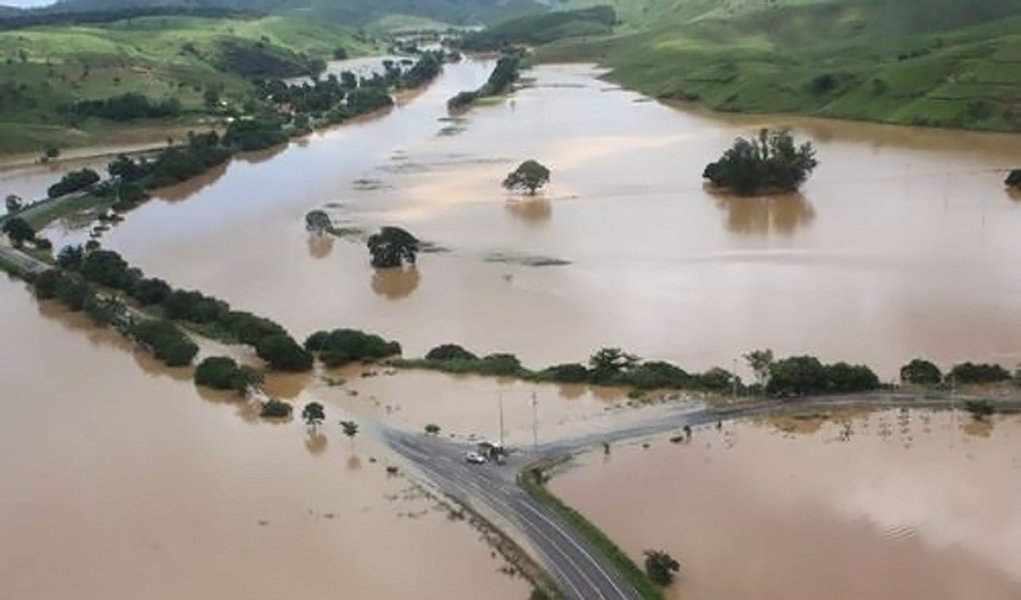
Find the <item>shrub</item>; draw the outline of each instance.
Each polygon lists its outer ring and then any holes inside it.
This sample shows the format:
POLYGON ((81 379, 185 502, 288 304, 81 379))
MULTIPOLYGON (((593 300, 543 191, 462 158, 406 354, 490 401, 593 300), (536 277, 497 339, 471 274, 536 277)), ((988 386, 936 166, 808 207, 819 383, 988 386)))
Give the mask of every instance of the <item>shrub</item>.
POLYGON ((589 378, 589 371, 585 366, 578 363, 567 363, 552 366, 543 370, 540 375, 540 379, 561 383, 570 384, 586 383, 589 378))
POLYGON ((661 586, 667 586, 671 584, 674 578, 674 573, 678 572, 680 567, 679 563, 671 556, 667 552, 652 550, 645 550, 645 566, 646 572, 652 582, 661 586))
POLYGON ((98 173, 91 169, 86 168, 79 171, 73 171, 69 172, 58 182, 49 187, 47 193, 48 197, 54 198, 78 191, 86 188, 100 181, 100 177, 98 173))
POLYGON ((290 417, 293 411, 293 407, 289 404, 276 399, 271 399, 261 404, 260 415, 263 418, 268 418, 281 419, 290 417))
POLYGON ((519 359, 512 354, 504 353, 495 353, 483 357, 479 363, 479 373, 484 375, 507 376, 514 376, 519 374, 522 370, 522 366, 519 359))
POLYGON ((475 360, 479 359, 476 355, 457 344, 444 344, 433 348, 424 356, 428 360, 440 361, 461 360, 475 360))
POLYGON ((972 416, 976 420, 983 421, 996 412, 995 406, 990 401, 984 400, 970 400, 965 402, 965 408, 972 416))
POLYGON ((233 359, 228 357, 210 357, 203 360, 195 370, 195 381, 197 385, 223 390, 234 390, 240 393, 244 393, 250 385, 258 384, 259 376, 255 371, 247 367, 241 366, 233 359))

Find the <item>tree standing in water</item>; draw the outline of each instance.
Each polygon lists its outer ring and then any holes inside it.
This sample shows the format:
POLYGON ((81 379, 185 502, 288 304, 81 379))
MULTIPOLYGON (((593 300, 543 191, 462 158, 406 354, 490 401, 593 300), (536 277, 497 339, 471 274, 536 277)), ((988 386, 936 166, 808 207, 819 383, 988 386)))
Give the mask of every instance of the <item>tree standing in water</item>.
POLYGON ((344 435, 348 437, 352 440, 352 445, 355 436, 357 435, 359 428, 358 424, 353 421, 340 421, 340 424, 343 430, 344 435))
POLYGON ((415 265, 420 243, 417 238, 402 228, 388 226, 381 228, 380 232, 369 237, 367 243, 371 256, 371 265, 376 268, 392 268, 401 267, 405 262, 411 265, 415 265))
POLYGON ((312 432, 315 432, 320 424, 325 420, 325 414, 323 405, 317 402, 311 402, 305 406, 302 412, 302 417, 306 424, 312 432))
POLYGON ((535 195, 538 190, 547 184, 550 180, 550 170, 546 167, 538 162, 530 159, 522 163, 504 179, 502 186, 510 191, 521 190, 526 191, 528 195, 535 195))

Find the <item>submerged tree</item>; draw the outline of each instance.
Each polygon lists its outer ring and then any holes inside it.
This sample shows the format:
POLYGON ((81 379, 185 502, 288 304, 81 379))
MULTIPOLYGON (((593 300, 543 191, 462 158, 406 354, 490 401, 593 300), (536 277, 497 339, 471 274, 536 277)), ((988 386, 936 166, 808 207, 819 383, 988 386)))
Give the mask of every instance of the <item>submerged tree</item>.
POLYGON ((813 145, 809 142, 796 146, 789 130, 773 131, 763 128, 756 139, 738 138, 719 160, 706 166, 702 176, 717 186, 730 189, 739 194, 747 196, 769 191, 790 192, 796 191, 818 164, 813 145))
POLYGON ((372 266, 378 268, 388 268, 401 267, 405 262, 411 265, 415 265, 420 243, 417 238, 405 230, 399 227, 385 226, 379 232, 369 237, 367 244, 372 257, 371 262, 372 266))
POLYGON ((9 194, 5 199, 5 205, 7 213, 13 213, 19 211, 23 207, 23 203, 22 199, 18 196, 14 194, 9 194))
POLYGON ((744 355, 745 360, 754 373, 759 384, 764 386, 768 379, 770 367, 774 360, 773 352, 769 348, 764 350, 757 350, 744 355))
POLYGON ((2 232, 6 234, 10 240, 15 246, 19 246, 27 241, 33 240, 36 235, 35 230, 23 219, 19 217, 15 217, 5 221, 2 227, 2 232))
POLYGON ((916 358, 901 368, 900 373, 901 382, 922 385, 935 385, 940 383, 943 378, 941 371, 935 364, 927 360, 916 358))
POLYGON ((309 231, 320 235, 329 232, 333 227, 332 222, 328 214, 324 211, 318 209, 309 212, 305 217, 306 229, 309 231))
POLYGON ((359 430, 359 425, 354 421, 340 421, 340 424, 343 430, 344 435, 348 437, 353 441, 359 430))
POLYGON ((1016 188, 1021 188, 1021 169, 1017 169, 1010 171, 1004 183, 1009 187, 1016 188))
POLYGON ((306 404, 302 412, 302 418, 311 431, 315 432, 320 424, 325 420, 325 414, 323 405, 317 402, 311 402, 306 404))
POLYGON ((646 572, 652 582, 661 586, 668 586, 673 582, 674 574, 678 572, 680 568, 680 563, 667 553, 663 551, 653 550, 645 550, 645 566, 646 572))
POLYGON ((518 190, 524 190, 530 195, 536 194, 537 190, 543 187, 549 182, 551 173, 548 168, 536 161, 530 159, 520 164, 514 171, 509 174, 502 183, 503 187, 511 191, 518 190))

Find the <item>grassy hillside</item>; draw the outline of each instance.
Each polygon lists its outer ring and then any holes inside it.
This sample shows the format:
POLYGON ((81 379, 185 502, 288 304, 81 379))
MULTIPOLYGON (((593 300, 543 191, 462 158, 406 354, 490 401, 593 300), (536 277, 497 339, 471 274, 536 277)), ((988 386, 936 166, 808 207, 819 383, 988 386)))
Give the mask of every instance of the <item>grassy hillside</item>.
POLYGON ((654 96, 697 101, 715 109, 731 111, 800 113, 898 123, 1021 131, 1021 3, 1011 0, 976 0, 966 3, 955 0, 835 0, 831 2, 796 0, 614 0, 628 24, 598 41, 560 43, 539 53, 545 59, 598 59, 613 69, 610 78, 654 96))
POLYGON ((119 124, 97 119, 71 124, 63 116, 65 106, 83 100, 98 100, 135 92, 156 101, 174 98, 180 101, 184 112, 178 119, 191 122, 203 114, 205 90, 216 89, 228 97, 242 94, 248 84, 242 75, 252 62, 259 67, 300 71, 311 59, 330 57, 338 46, 355 55, 370 50, 370 44, 343 27, 296 18, 277 16, 242 18, 207 18, 176 16, 162 16, 129 19, 105 24, 45 27, 0 31, 0 117, 0 152, 35 151, 50 143, 63 147, 94 142, 119 128, 137 127, 139 123, 119 124))
POLYGON ((512 45, 531 45, 544 44, 567 38, 605 35, 611 33, 616 22, 616 16, 612 8, 605 7, 586 8, 542 13, 523 16, 493 25, 481 31, 466 35, 461 39, 459 44, 463 49, 471 51, 497 50, 512 45))
POLYGON ((178 6, 199 7, 216 6, 287 14, 296 13, 347 24, 370 25, 380 20, 396 16, 419 17, 454 24, 475 24, 496 22, 528 13, 545 10, 545 6, 533 0, 63 0, 57 4, 56 10, 90 10, 136 6, 178 6))

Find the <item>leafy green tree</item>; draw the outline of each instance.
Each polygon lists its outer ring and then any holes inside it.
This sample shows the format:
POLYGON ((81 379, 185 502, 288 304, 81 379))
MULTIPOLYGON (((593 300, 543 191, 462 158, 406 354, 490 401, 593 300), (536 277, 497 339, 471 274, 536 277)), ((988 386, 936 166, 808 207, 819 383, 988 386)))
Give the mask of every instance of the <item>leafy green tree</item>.
POLYGON ((770 394, 784 396, 799 396, 826 391, 827 387, 827 376, 825 367, 817 358, 809 356, 796 356, 775 361, 770 367, 767 390, 770 394))
POLYGON ((809 141, 797 147, 789 130, 772 131, 763 128, 756 139, 738 138, 719 160, 706 166, 702 176, 717 186, 734 190, 738 194, 746 196, 773 190, 785 192, 796 191, 818 164, 813 146, 809 141))
POLYGON ((369 362, 401 354, 401 345, 394 341, 388 341, 379 336, 352 329, 337 329, 329 332, 322 331, 312 334, 306 341, 304 347, 318 358, 330 369, 354 362, 369 362))
POLYGON ((66 246, 61 249, 57 256, 57 264, 62 268, 69 270, 75 271, 79 270, 84 260, 85 255, 85 251, 81 245, 74 245, 72 246, 66 246))
POLYGON ((911 361, 900 369, 900 378, 902 382, 923 385, 937 385, 942 381, 943 377, 941 372, 937 365, 927 360, 916 358, 911 361))
POLYGON ((543 370, 541 375, 541 379, 560 383, 571 384, 576 384, 588 382, 589 377, 589 371, 584 365, 577 363, 568 363, 550 366, 543 370))
POLYGON ((769 349, 752 351, 744 356, 745 361, 755 374, 757 380, 760 385, 765 385, 769 375, 769 370, 774 360, 773 352, 769 349))
POLYGON ((672 364, 662 361, 647 361, 629 368, 623 375, 622 382, 642 390, 663 389, 679 389, 689 387, 692 381, 691 375, 682 369, 672 364))
POLYGON ((10 240, 16 246, 20 246, 25 242, 35 239, 36 234, 35 230, 23 219, 19 217, 13 217, 4 222, 2 227, 2 231, 10 240))
POLYGON ((524 190, 530 195, 534 195, 541 188, 549 182, 551 173, 548 168, 536 161, 531 159, 522 163, 506 177, 502 184, 504 188, 510 191, 519 190, 524 190))
POLYGON ((267 362, 274 370, 297 372, 307 371, 312 368, 314 360, 313 356, 299 345, 289 336, 285 334, 274 334, 261 339, 256 346, 257 355, 267 362))
POLYGON ((479 360, 476 355, 457 344, 444 344, 433 348, 424 356, 428 360, 444 361, 459 360, 479 360))
POLYGON ((591 380, 595 383, 610 383, 615 381, 623 374, 634 367, 639 361, 639 357, 627 353, 618 348, 602 348, 590 357, 589 362, 591 380))
POLYGON ((306 225, 306 229, 311 232, 321 235, 330 231, 333 229, 332 221, 327 213, 321 210, 314 210, 307 213, 305 219, 306 225))
POLYGON ((970 362, 965 362, 954 366, 948 375, 955 381, 959 383, 970 384, 984 384, 1001 382, 1011 379, 1011 374, 1000 365, 992 364, 977 364, 970 362))
POLYGON ((311 402, 306 404, 302 412, 302 418, 311 431, 315 432, 325 419, 325 413, 323 405, 317 402, 311 402))
POLYGON ((271 397, 271 399, 262 403, 260 411, 261 418, 281 419, 285 419, 291 416, 293 408, 290 404, 271 397))
POLYGON ((234 359, 228 357, 216 356, 204 359, 197 367, 195 373, 195 381, 197 385, 223 390, 233 390, 241 394, 245 393, 250 387, 258 384, 261 378, 255 370, 248 367, 239 365, 234 359))
POLYGON ((374 268, 392 268, 402 266, 405 262, 412 265, 416 264, 416 259, 420 246, 419 240, 402 228, 387 226, 381 228, 380 232, 369 237, 367 244, 372 257, 371 263, 374 268))
POLYGON ((667 553, 663 551, 653 550, 647 550, 644 552, 645 558, 645 566, 646 572, 652 582, 660 586, 668 586, 673 582, 675 573, 679 572, 680 566, 679 562, 667 553))

